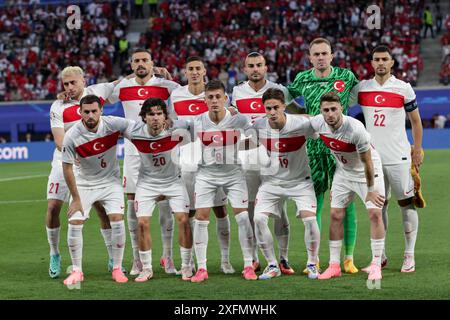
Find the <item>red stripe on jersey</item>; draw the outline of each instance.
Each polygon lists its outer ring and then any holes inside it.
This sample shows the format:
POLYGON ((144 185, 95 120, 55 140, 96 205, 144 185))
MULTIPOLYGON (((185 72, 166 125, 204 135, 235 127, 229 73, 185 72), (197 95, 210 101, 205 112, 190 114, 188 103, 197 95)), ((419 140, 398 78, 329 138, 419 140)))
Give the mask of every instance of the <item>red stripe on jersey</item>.
POLYGON ((167 88, 163 87, 153 86, 133 86, 131 87, 124 87, 120 89, 119 99, 122 101, 143 100, 150 98, 161 98, 162 100, 166 100, 169 98, 170 94, 167 88))
POLYGON ((253 113, 259 113, 257 114, 265 113, 265 109, 261 98, 250 98, 248 99, 242 99, 236 100, 236 105, 239 111, 240 112, 244 114, 253 113))
MULTIPOLYGON (((63 111, 63 121, 64 123, 68 123, 80 120, 81 118, 80 110, 79 108, 79 104, 77 104, 67 108, 63 111)), ((106 101, 101 97, 99 97, 101 102, 102 107, 106 101)))
POLYGON ((356 145, 332 138, 328 137, 324 135, 320 134, 320 137, 329 148, 334 151, 341 152, 355 152, 356 150, 356 145))
POLYGON ((81 116, 78 103, 76 105, 66 108, 63 112, 63 121, 64 123, 73 122, 81 119, 81 116))
POLYGON ((168 136, 157 140, 153 140, 133 139, 131 141, 136 147, 139 152, 144 153, 159 153, 169 151, 178 145, 183 139, 182 137, 176 137, 168 136))
POLYGON ((120 134, 120 132, 118 131, 103 137, 98 138, 83 144, 76 147, 75 150, 82 158, 84 158, 96 155, 103 153, 107 151, 116 145, 120 134))
POLYGON ((208 107, 204 100, 186 100, 182 101, 174 102, 174 109, 177 115, 180 116, 187 116, 198 115, 208 111, 208 107))
POLYGON ((220 146, 231 145, 235 144, 239 141, 241 133, 237 130, 229 130, 227 131, 217 131, 203 132, 199 132, 198 135, 202 142, 206 146, 220 146))
POLYGON ((390 92, 382 91, 371 91, 369 92, 358 92, 358 103, 362 106, 366 107, 397 108, 404 108, 404 96, 399 94, 390 92))
POLYGON ((261 139, 262 144, 265 146, 268 151, 273 152, 277 152, 281 153, 292 152, 299 150, 304 144, 306 140, 304 136, 294 136, 296 137, 264 139, 261 139))

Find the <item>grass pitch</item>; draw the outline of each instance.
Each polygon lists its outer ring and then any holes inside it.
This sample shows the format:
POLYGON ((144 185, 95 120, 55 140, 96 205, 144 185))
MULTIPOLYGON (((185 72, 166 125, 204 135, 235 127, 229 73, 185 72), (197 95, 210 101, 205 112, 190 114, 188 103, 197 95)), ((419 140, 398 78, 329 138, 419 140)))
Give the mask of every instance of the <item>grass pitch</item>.
MULTIPOLYGON (((94 213, 84 227, 83 269, 86 277, 79 290, 68 290, 62 283, 65 274, 59 279, 50 279, 48 275, 49 252, 45 229, 46 203, 45 199, 47 176, 50 171, 50 162, 0 164, 0 282, 0 299, 104 299, 108 300, 145 299, 164 299, 219 300, 234 299, 238 300, 339 299, 448 299, 450 295, 450 264, 449 245, 450 217, 447 193, 450 188, 448 177, 448 162, 450 150, 427 150, 421 173, 424 187, 423 191, 428 207, 419 211, 419 231, 416 249, 416 273, 403 275, 399 272, 402 262, 404 244, 401 215, 397 205, 392 200, 389 213, 389 227, 386 247, 390 265, 384 270, 380 290, 369 290, 366 285, 367 274, 360 272, 355 275, 344 274, 341 278, 324 281, 313 281, 300 274, 306 263, 306 253, 303 240, 303 223, 294 217, 294 204, 289 202, 289 214, 291 222, 291 231, 289 259, 297 273, 292 276, 284 276, 268 281, 244 281, 240 275, 243 265, 242 257, 238 242, 236 221, 231 219, 232 230, 231 261, 237 273, 233 275, 224 275, 219 271, 220 257, 215 229, 215 219, 211 218, 208 257, 209 280, 199 284, 183 282, 179 277, 168 275, 159 267, 159 258, 162 251, 157 213, 153 216, 152 227, 154 280, 141 284, 130 281, 125 284, 115 284, 107 270, 107 254, 100 231, 98 219, 94 213)), ((371 260, 368 218, 360 200, 357 200, 358 221, 358 240, 354 258, 358 267, 365 267, 371 260)), ((320 255, 322 268, 326 267, 329 256, 328 247, 329 203, 324 207, 320 255)), ((60 251, 62 255, 63 269, 71 264, 67 246, 67 222, 65 206, 61 215, 62 227, 60 251)), ((131 265, 132 256, 128 231, 124 263, 128 271, 131 265)), ((175 265, 180 266, 180 256, 175 234, 174 249, 175 265)))

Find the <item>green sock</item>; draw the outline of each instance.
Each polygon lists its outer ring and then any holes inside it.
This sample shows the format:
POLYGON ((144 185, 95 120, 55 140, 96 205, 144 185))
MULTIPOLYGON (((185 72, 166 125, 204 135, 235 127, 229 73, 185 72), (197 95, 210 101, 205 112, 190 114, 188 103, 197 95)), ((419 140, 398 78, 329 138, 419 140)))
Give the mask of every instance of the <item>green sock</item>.
POLYGON ((320 232, 321 228, 321 214, 324 202, 324 193, 320 193, 322 194, 316 194, 317 204, 316 217, 319 229, 320 232))
POLYGON ((356 244, 357 230, 357 219, 356 210, 354 202, 351 202, 346 210, 346 215, 344 219, 344 233, 345 255, 348 256, 353 256, 354 249, 356 244))

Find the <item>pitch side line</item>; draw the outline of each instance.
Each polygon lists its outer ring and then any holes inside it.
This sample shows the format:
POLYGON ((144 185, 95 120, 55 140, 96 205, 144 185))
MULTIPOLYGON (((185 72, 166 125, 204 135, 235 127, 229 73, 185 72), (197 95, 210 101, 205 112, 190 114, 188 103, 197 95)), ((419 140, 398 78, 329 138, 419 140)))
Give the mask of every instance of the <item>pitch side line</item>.
POLYGON ((48 201, 45 199, 38 199, 36 200, 16 200, 4 201, 0 201, 0 205, 5 204, 13 204, 28 203, 41 202, 48 201))
POLYGON ((48 174, 44 175, 35 175, 23 176, 7 178, 0 179, 0 182, 14 181, 21 180, 31 179, 35 178, 48 177, 48 174))

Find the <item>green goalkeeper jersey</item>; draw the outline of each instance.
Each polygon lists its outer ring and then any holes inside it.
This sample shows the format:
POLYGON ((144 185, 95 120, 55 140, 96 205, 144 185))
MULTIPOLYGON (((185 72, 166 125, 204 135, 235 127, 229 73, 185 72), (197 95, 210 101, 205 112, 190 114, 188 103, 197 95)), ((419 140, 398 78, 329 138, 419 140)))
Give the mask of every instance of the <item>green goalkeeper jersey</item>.
POLYGON ((344 109, 344 114, 347 114, 347 108, 349 103, 351 90, 358 82, 353 72, 348 69, 344 69, 336 67, 331 67, 332 70, 329 76, 324 78, 320 78, 315 75, 314 69, 307 70, 299 73, 292 84, 287 87, 292 97, 296 98, 300 96, 304 97, 306 112, 310 115, 314 116, 320 114, 320 98, 325 93, 333 91, 337 93, 341 99, 341 103, 344 109))
MULTIPOLYGON (((328 77, 320 78, 315 75, 314 69, 307 70, 299 73, 292 84, 288 86, 288 90, 293 98, 303 96, 307 114, 314 116, 320 114, 320 98, 325 93, 333 91, 339 95, 343 108, 344 114, 347 114, 347 110, 349 103, 351 90, 358 82, 354 74, 349 70, 336 67, 331 67, 332 71, 328 77)), ((314 186, 317 194, 324 193, 327 189, 335 170, 335 160, 326 146, 320 139, 314 140, 308 138, 307 145, 307 150, 314 186)))

